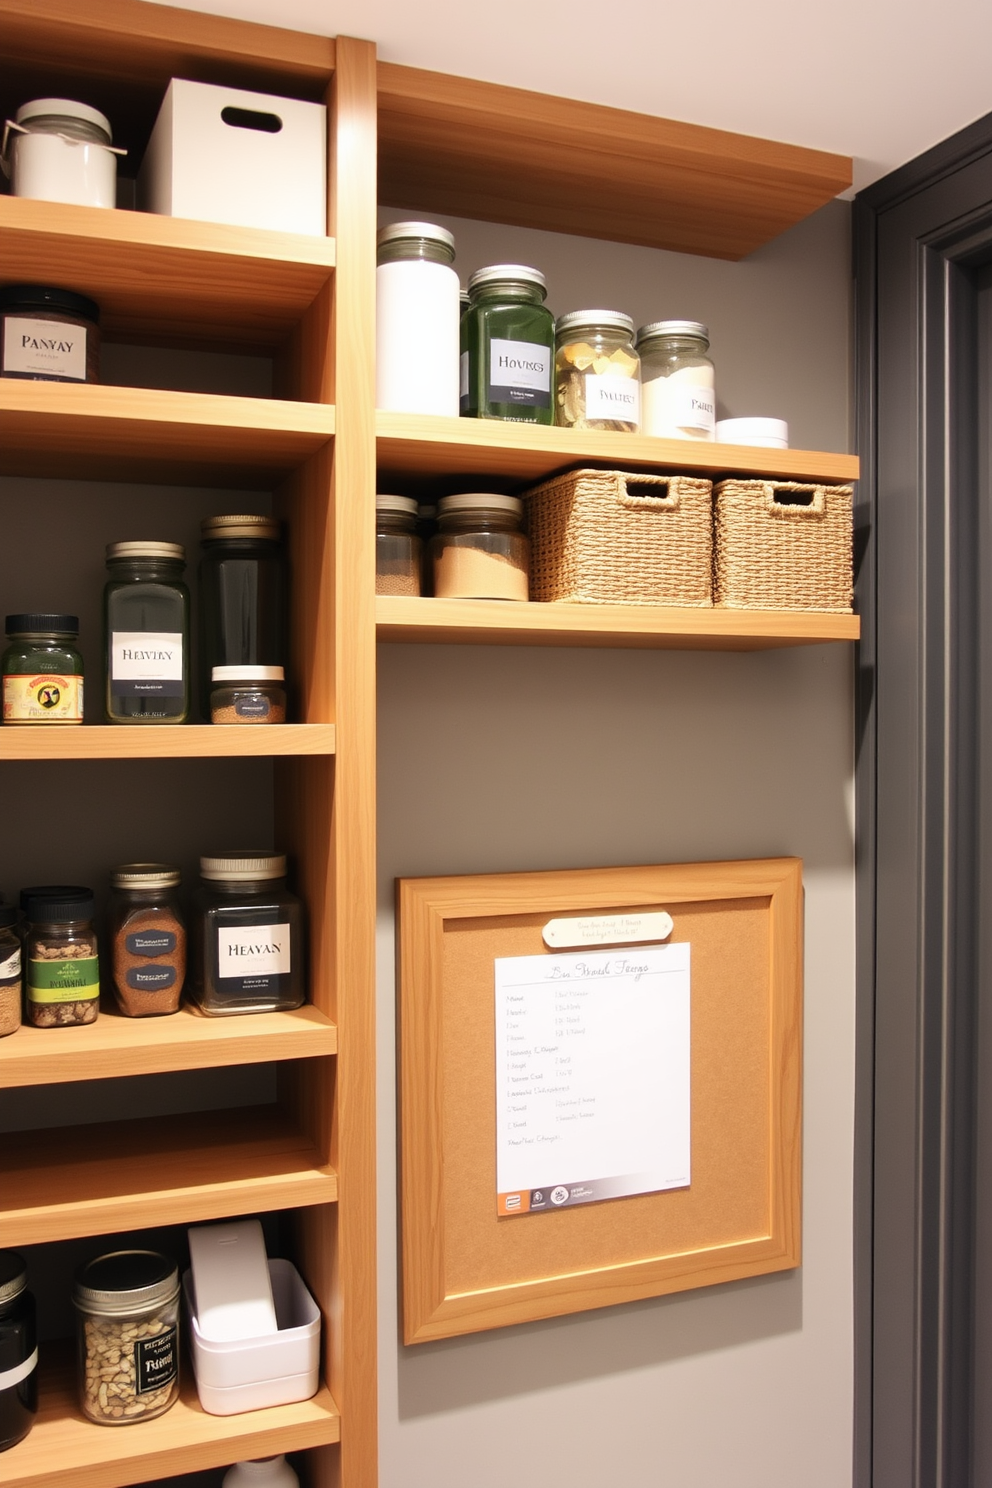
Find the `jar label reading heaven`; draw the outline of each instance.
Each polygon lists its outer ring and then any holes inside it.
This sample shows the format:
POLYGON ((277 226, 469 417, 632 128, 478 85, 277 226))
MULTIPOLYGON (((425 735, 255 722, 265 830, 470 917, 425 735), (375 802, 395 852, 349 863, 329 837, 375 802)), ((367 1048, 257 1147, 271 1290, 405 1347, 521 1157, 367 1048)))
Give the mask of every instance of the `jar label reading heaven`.
POLYGON ((5 722, 81 723, 83 718, 83 678, 78 676, 49 673, 38 675, 6 675, 3 679, 3 717, 5 722))
POLYGON ((640 420, 640 388, 637 379, 607 374, 601 375, 586 373, 585 380, 586 419, 618 421, 637 425, 640 420))
POLYGON ((222 979, 267 977, 290 974, 291 968, 291 932, 289 923, 232 928, 222 927, 217 930, 218 977, 222 979))
POLYGON ((552 354, 550 348, 536 344, 493 338, 490 344, 489 402, 548 409, 551 405, 551 388, 552 354))
POLYGON ((43 320, 7 315, 4 320, 3 351, 3 375, 66 381, 86 382, 87 350, 87 332, 85 327, 43 320))
POLYGON ((183 669, 183 633, 128 632, 114 631, 111 638, 111 679, 113 695, 120 696, 182 697, 184 692, 183 669))
POLYGON ((96 1000, 100 993, 98 959, 94 956, 59 960, 30 960, 28 964, 28 1002, 50 1004, 96 1000))
POLYGON ((173 954, 176 948, 177 938, 175 932, 163 930, 144 930, 126 934, 125 945, 128 954, 152 958, 173 954))
POLYGON ((155 1336, 137 1340, 134 1345, 134 1371, 136 1392, 139 1396, 171 1384, 178 1375, 178 1329, 174 1326, 155 1336))

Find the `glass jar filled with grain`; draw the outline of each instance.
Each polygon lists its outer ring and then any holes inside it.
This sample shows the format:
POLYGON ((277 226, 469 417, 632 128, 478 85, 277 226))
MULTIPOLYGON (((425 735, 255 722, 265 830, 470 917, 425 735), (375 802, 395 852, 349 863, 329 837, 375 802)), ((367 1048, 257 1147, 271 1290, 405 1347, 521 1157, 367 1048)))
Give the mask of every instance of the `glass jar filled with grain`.
POLYGON ((98 1424, 112 1426, 136 1424, 160 1416, 174 1404, 179 1395, 179 1271, 173 1259, 149 1250, 124 1250, 98 1257, 83 1265, 76 1274, 72 1296, 78 1323, 80 1404, 85 1415, 98 1424))
POLYGON ((494 493, 467 493, 441 497, 438 508, 438 531, 432 542, 434 594, 442 598, 470 598, 527 601, 529 591, 529 541, 522 529, 523 503, 520 498, 494 493))
POLYGON ((559 318, 555 328, 556 350, 556 423, 562 427, 591 428, 637 433, 640 425, 640 360, 634 345, 633 318, 621 312, 604 310, 573 311, 559 318))
POLYGON ((92 891, 41 887, 21 896, 27 925, 25 942, 26 964, 26 1010, 28 1022, 39 1029, 94 1023, 98 1015, 100 987, 97 937, 94 925, 94 899, 92 891))
POLYGON ((110 950, 114 991, 120 1011, 131 1018, 175 1013, 179 1009, 186 973, 186 930, 178 899, 181 870, 166 864, 138 863, 115 868, 111 876, 113 894, 109 911, 110 950))
POLYGON ((421 511, 416 500, 398 495, 377 494, 376 499, 376 594, 418 596, 421 592, 422 545, 418 530, 421 511))
POLYGON ((709 333, 705 324, 689 321, 662 321, 643 326, 638 330, 636 346, 641 358, 642 400, 642 432, 656 437, 713 441, 715 436, 716 409, 714 364, 708 355, 709 333))
POLYGON ((283 723, 286 719, 286 695, 283 666, 239 666, 217 666, 212 669, 211 722, 220 725, 246 725, 283 723))

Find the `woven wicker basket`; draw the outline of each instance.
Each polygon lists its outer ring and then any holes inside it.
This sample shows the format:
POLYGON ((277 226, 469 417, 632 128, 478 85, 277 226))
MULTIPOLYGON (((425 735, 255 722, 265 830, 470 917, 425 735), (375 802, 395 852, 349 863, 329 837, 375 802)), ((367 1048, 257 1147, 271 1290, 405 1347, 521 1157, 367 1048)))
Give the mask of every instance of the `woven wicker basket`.
POLYGON ((757 480, 726 480, 717 485, 714 502, 715 520, 714 603, 727 608, 850 612, 852 607, 852 487, 757 480))
POLYGON ((712 542, 711 481, 680 476, 638 475, 615 471, 579 470, 558 477, 528 492, 527 506, 531 544, 531 599, 543 602, 560 601, 702 607, 712 606, 712 542))

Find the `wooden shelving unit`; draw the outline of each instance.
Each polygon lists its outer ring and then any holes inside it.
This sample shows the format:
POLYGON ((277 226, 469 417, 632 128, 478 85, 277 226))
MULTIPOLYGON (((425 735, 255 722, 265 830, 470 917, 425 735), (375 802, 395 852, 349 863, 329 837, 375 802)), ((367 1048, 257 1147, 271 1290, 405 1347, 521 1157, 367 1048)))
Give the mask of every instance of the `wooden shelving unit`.
POLYGON ((274 724, 259 728, 217 725, 191 725, 171 727, 136 727, 105 725, 88 725, 59 729, 25 726, 0 729, 0 760, 44 760, 206 758, 325 756, 334 754, 335 732, 334 724, 274 724))

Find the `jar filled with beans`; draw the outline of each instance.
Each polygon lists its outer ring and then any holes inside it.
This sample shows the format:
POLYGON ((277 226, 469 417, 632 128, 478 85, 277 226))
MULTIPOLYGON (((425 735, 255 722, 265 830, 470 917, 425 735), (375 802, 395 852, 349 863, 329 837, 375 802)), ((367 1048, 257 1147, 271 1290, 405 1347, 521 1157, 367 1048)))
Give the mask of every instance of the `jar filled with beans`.
POLYGON ((94 923, 94 897, 89 889, 38 888, 22 893, 22 905, 28 925, 25 946, 26 1011, 28 1023, 41 1028, 87 1024, 97 1021, 100 990, 98 946, 94 923))
POLYGON ((179 1396, 179 1272, 171 1258, 152 1251, 128 1250, 103 1255, 83 1265, 76 1273, 73 1294, 78 1326, 80 1402, 85 1416, 101 1425, 128 1425, 152 1419, 167 1411, 179 1396))

